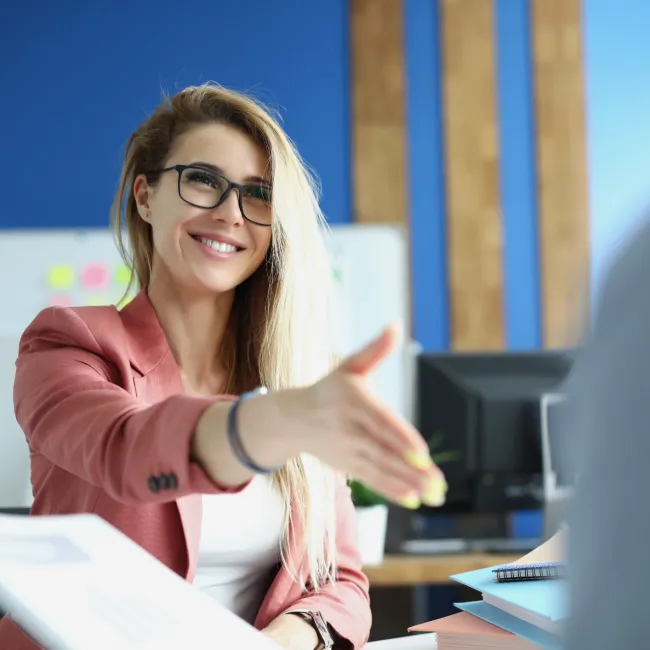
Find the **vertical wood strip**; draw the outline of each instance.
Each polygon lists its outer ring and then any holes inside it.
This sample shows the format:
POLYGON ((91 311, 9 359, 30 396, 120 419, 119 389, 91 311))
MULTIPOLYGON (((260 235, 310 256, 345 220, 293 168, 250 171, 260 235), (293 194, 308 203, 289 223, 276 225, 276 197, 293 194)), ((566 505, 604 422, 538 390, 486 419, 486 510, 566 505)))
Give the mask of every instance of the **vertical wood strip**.
POLYGON ((408 217, 406 183, 405 75, 403 37, 403 0, 350 0, 351 18, 352 93, 353 187, 354 222, 407 224, 408 217))
POLYGON ((537 134, 537 152, 540 252, 544 346, 561 347, 571 343, 571 331, 576 321, 576 298, 588 295, 589 255, 589 238, 585 116, 581 0, 531 0, 537 134))
POLYGON ((504 345, 503 274, 502 267, 503 247, 498 176, 498 132, 496 112, 495 51, 495 36, 492 0, 441 0, 444 115, 446 155, 447 214, 451 347, 457 350, 489 350, 502 349, 504 345))

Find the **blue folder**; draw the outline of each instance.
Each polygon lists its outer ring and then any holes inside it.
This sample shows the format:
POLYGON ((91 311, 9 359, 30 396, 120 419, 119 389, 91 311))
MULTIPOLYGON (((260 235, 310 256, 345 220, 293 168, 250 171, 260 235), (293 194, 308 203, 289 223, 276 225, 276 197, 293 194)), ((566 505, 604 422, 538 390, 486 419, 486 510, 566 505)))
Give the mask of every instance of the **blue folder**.
POLYGON ((482 601, 476 601, 465 603, 455 603, 455 607, 522 638, 547 650, 562 650, 562 642, 559 637, 518 618, 482 601))
POLYGON ((511 582, 495 582, 491 567, 451 576, 451 579, 485 594, 495 597, 546 618, 554 623, 566 619, 568 614, 567 593, 567 581, 562 579, 553 580, 511 582))

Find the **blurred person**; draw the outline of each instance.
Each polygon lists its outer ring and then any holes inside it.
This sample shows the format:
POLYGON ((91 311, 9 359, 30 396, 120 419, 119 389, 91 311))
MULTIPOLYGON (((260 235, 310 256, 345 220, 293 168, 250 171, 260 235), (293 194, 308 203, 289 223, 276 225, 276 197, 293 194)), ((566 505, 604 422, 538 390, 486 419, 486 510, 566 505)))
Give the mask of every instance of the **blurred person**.
POLYGON ((566 633, 565 650, 644 650, 650 643, 650 621, 646 599, 650 582, 648 547, 650 540, 650 473, 647 468, 650 455, 650 402, 648 395, 650 384, 650 294, 646 286, 650 273, 650 226, 648 222, 621 252, 607 277, 598 303, 592 334, 575 367, 572 379, 570 424, 566 434, 577 437, 578 480, 569 518, 570 616, 566 633))
MULTIPOLYGON (((130 138, 112 216, 118 243, 140 292, 124 307, 47 308, 34 319, 21 338, 14 391, 15 413, 30 446, 35 515, 88 512, 105 518, 173 570, 286 648, 310 650, 317 647, 360 648, 368 638, 371 622, 368 587, 356 545, 355 516, 345 477, 354 476, 388 498, 408 507, 442 504, 446 485, 419 432, 371 395, 364 378, 395 347, 397 332, 389 326, 376 340, 335 367, 329 343, 328 297, 332 275, 314 183, 292 144, 268 110, 247 96, 211 84, 187 88, 163 102, 130 138)), ((0 647, 21 650, 39 647, 7 617, 0 624, 0 647)))

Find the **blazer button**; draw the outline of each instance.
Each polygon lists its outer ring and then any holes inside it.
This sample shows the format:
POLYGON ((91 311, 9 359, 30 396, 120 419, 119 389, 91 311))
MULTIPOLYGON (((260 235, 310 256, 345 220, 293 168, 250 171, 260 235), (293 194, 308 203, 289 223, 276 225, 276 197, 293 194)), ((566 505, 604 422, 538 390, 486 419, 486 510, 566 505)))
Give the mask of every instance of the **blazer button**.
POLYGON ((158 477, 152 475, 148 479, 148 484, 150 491, 154 493, 158 493, 160 489, 160 483, 158 477))
POLYGON ((168 489, 175 490, 179 489, 178 488, 178 482, 177 477, 175 473, 172 472, 166 475, 168 489))

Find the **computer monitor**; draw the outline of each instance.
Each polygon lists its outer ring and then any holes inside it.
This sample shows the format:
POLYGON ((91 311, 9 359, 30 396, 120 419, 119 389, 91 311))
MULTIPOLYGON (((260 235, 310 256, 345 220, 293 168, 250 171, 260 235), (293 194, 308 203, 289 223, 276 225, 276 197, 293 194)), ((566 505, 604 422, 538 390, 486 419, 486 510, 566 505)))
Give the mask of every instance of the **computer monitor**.
POLYGON ((429 444, 433 456, 445 473, 449 487, 445 509, 450 512, 502 513, 529 508, 542 509, 544 502, 544 485, 542 467, 542 397, 550 393, 560 394, 572 367, 574 353, 570 351, 535 351, 525 352, 421 354, 418 359, 417 368, 415 422, 429 444))

